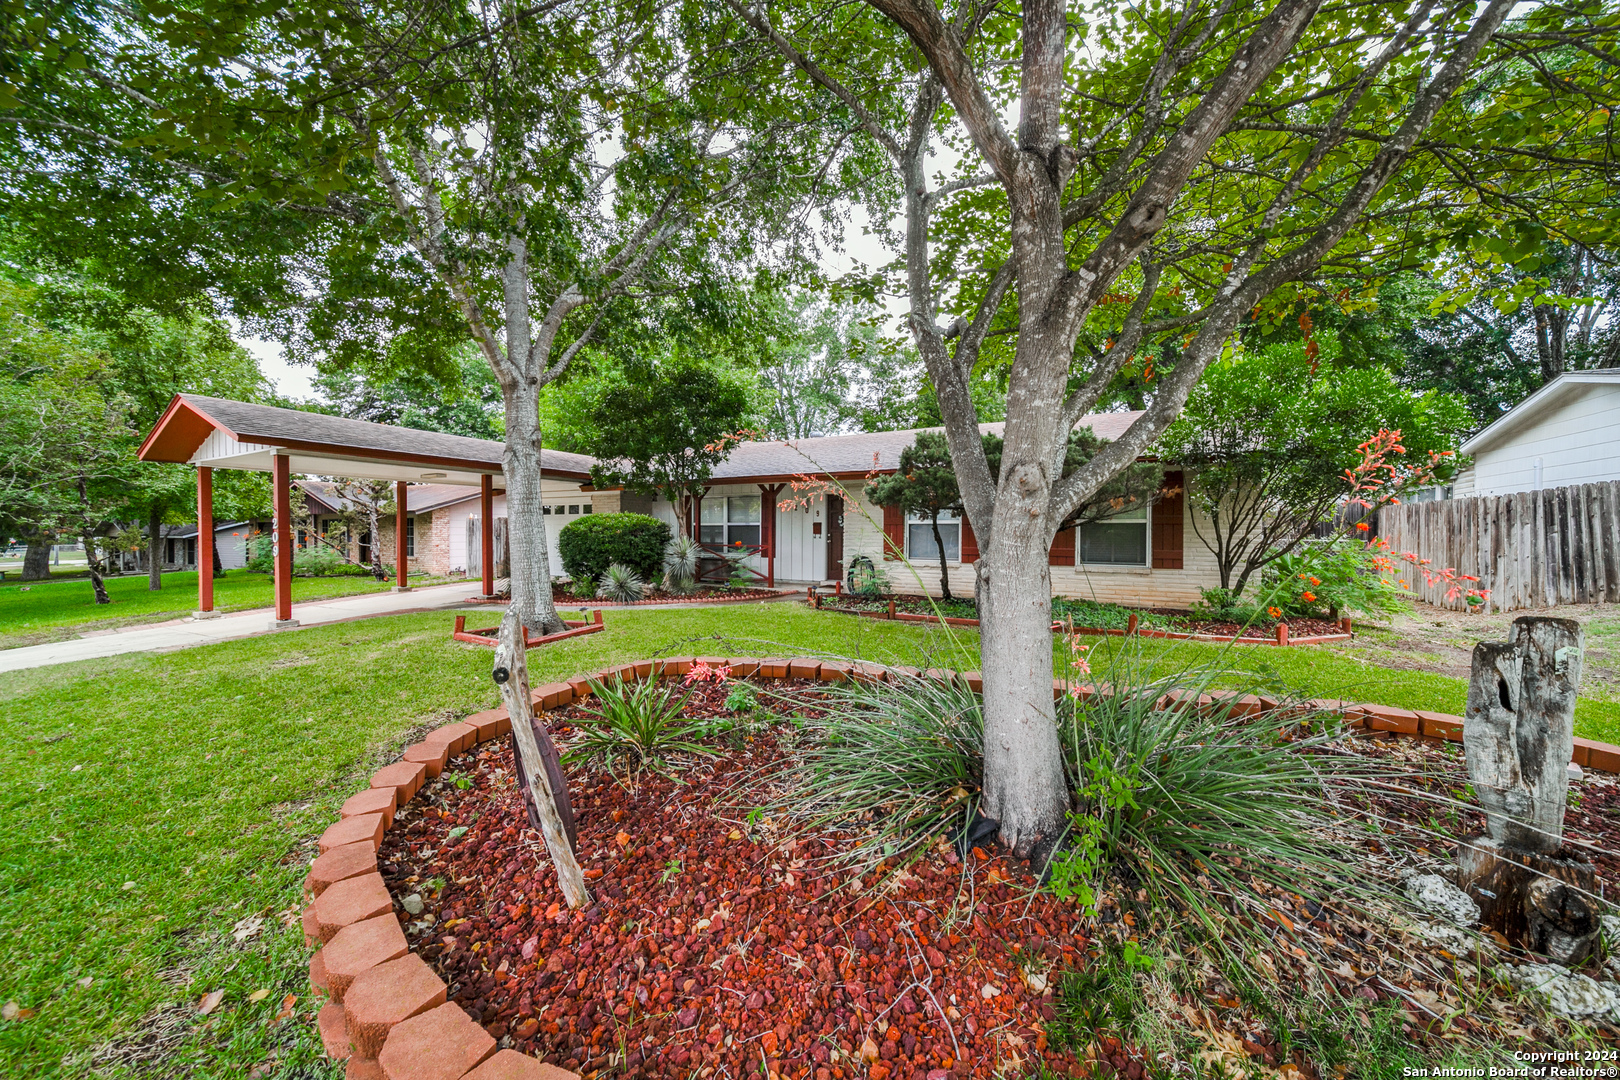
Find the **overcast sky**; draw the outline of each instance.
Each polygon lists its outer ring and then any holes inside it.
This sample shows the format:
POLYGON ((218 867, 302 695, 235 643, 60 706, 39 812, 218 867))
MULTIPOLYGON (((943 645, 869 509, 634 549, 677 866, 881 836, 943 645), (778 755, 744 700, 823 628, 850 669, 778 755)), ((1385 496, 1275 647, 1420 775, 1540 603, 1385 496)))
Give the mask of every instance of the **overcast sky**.
MULTIPOLYGON (((849 221, 844 231, 843 250, 838 252, 823 251, 821 262, 823 270, 831 277, 847 274, 858 260, 870 271, 887 263, 894 255, 877 238, 863 232, 869 219, 863 206, 855 205, 850 210, 849 221)), ((280 342, 244 335, 239 328, 235 338, 258 360, 261 369, 280 395, 294 399, 318 397, 310 380, 315 371, 310 367, 288 363, 280 342)), ((904 315, 909 305, 901 298, 893 298, 885 306, 889 315, 897 319, 904 315)), ((937 156, 931 161, 937 168, 941 163, 937 156)))

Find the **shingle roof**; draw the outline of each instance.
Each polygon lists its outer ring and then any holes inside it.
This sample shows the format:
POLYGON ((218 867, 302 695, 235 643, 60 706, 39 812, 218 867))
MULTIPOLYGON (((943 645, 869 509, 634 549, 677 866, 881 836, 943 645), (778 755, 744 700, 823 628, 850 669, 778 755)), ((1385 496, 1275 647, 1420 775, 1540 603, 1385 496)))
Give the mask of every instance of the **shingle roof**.
MULTIPOLYGON (((713 478, 718 481, 791 477, 798 474, 862 475, 873 470, 890 471, 898 468, 901 451, 913 443, 918 431, 942 429, 930 428, 827 436, 793 440, 763 440, 739 444, 713 472, 713 478)), ((1138 411, 1094 414, 1082 418, 1077 427, 1090 426, 1096 435, 1110 441, 1117 439, 1142 413, 1138 411)), ((1002 422, 980 424, 980 431, 1001 433, 1002 422)))
MULTIPOLYGON (((308 448, 336 448, 361 457, 369 452, 385 457, 426 458, 460 462, 477 469, 499 470, 503 461, 504 443, 352 419, 316 413, 183 393, 180 398, 224 427, 244 442, 308 448)), ((593 458, 545 448, 541 468, 546 472, 588 476, 593 458)))

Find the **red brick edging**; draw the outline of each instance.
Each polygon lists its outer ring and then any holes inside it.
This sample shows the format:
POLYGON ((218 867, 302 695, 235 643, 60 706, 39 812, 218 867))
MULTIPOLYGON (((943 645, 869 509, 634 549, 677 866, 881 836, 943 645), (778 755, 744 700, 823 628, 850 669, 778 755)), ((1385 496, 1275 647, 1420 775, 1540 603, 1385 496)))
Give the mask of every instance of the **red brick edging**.
MULTIPOLYGON (((447 997, 447 987, 410 948, 394 913, 394 900, 377 869, 377 850, 396 813, 426 782, 439 776, 448 759, 475 745, 508 734, 512 728, 505 708, 476 713, 438 729, 405 751, 401 760, 374 773, 368 787, 343 803, 340 819, 324 832, 304 886, 311 901, 302 918, 306 944, 318 946, 309 964, 312 985, 329 999, 317 1018, 322 1041, 331 1058, 348 1061, 346 1080, 565 1080, 577 1075, 509 1049, 496 1052, 495 1040, 447 997)), ((590 694, 589 683, 686 675, 698 663, 729 666, 735 678, 884 681, 899 675, 955 682, 982 693, 981 673, 794 658, 685 657, 631 662, 531 690, 536 712, 564 707, 590 694)), ((1349 726, 1413 736, 1435 743, 1462 740, 1462 717, 1372 704, 1315 699, 1302 704, 1343 716, 1349 726)), ((1572 761, 1585 768, 1620 774, 1620 746, 1576 738, 1572 761)), ((1234 714, 1251 715, 1282 707, 1280 700, 1243 694, 1229 700, 1234 714)), ((1076 688, 1081 700, 1109 691, 1088 686, 1076 688)), ((1053 680, 1054 698, 1071 691, 1065 682, 1053 680)), ((1201 695, 1200 704, 1214 701, 1220 695, 1201 695)), ((1166 694, 1166 705, 1180 699, 1166 694)))

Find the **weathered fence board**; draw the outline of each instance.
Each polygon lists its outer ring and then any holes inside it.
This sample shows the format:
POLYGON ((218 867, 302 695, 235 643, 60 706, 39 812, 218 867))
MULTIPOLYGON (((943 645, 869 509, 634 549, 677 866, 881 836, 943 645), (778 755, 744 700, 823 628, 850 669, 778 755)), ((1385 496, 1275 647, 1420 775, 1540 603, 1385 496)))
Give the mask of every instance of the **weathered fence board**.
MULTIPOLYGON (((1480 579, 1479 588, 1490 590, 1489 608, 1502 611, 1580 603, 1620 603, 1620 480, 1466 499, 1386 506, 1380 511, 1379 532, 1396 554, 1413 552, 1436 569, 1448 567, 1480 579)), ((1430 584, 1410 564, 1400 563, 1402 576, 1417 597, 1433 604, 1461 609, 1467 606, 1463 595, 1447 601, 1445 583, 1430 584)))

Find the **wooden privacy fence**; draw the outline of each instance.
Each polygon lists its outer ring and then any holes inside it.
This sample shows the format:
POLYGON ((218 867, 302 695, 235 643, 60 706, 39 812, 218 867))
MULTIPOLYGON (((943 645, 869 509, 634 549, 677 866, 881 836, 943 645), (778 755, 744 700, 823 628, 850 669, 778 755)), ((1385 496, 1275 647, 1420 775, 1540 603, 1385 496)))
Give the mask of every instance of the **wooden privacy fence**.
MULTIPOLYGON (((1452 567, 1459 573, 1479 577, 1479 588, 1490 590, 1489 609, 1505 611, 1579 603, 1620 602, 1620 480, 1508 494, 1382 507, 1377 528, 1396 555, 1409 551, 1430 560, 1433 568, 1452 567)), ((1414 567, 1396 560, 1414 595, 1429 603, 1459 609, 1468 607, 1462 594, 1448 601, 1444 582, 1428 584, 1414 567)))

